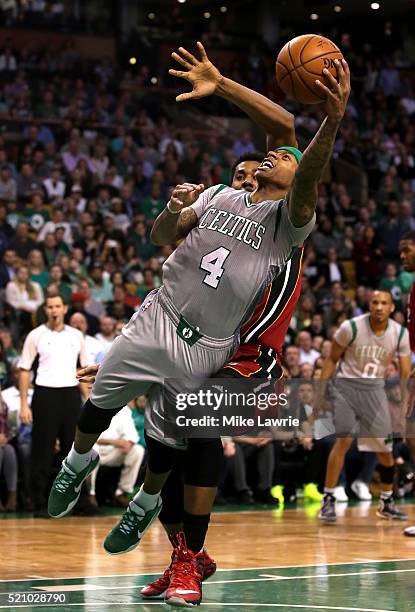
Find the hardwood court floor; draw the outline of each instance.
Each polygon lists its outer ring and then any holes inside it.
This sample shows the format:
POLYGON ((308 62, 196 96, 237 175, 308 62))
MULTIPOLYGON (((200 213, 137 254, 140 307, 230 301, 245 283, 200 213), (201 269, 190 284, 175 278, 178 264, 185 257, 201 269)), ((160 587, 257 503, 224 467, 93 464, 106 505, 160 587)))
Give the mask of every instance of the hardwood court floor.
MULTIPOLYGON (((206 548, 218 563, 218 571, 204 586, 203 609, 233 611, 277 609, 287 612, 298 610, 326 610, 380 612, 415 612, 415 539, 402 536, 403 525, 380 520, 375 516, 375 507, 365 504, 343 509, 336 525, 323 525, 317 520, 318 505, 271 511, 219 512, 213 515, 206 548)), ((67 518, 59 520, 9 519, 0 521, 0 609, 17 610, 15 592, 24 592, 20 599, 21 606, 31 610, 92 610, 109 611, 125 609, 153 610, 166 605, 161 602, 145 602, 138 596, 138 588, 166 568, 170 554, 170 548, 159 524, 153 525, 136 551, 118 556, 109 556, 102 550, 102 541, 116 519, 112 516, 95 518, 67 518), (37 601, 47 592, 49 604, 37 601), (55 604, 51 596, 61 593, 55 604)), ((415 514, 409 504, 405 507, 415 523, 415 514)))

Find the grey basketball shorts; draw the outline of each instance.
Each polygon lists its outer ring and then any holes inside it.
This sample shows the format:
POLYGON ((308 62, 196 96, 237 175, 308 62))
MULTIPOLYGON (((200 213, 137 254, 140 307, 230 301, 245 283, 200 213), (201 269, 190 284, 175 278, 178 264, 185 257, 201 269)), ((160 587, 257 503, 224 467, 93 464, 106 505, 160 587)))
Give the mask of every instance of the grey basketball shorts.
MULTIPOLYGON (((91 402, 101 409, 113 409, 120 408, 139 395, 155 395, 167 379, 177 381, 178 388, 168 389, 172 393, 183 391, 183 387, 190 390, 198 388, 205 379, 218 371, 233 354, 238 344, 237 335, 224 339, 216 339, 203 336, 180 316, 163 288, 149 293, 138 312, 134 314, 123 330, 122 335, 116 339, 101 365, 91 392, 91 402)), ((199 325, 203 330, 203 322, 192 322, 193 325, 199 325)))
POLYGON ((333 405, 335 432, 338 437, 358 437, 363 443, 363 438, 367 446, 371 445, 377 452, 387 452, 391 450, 392 434, 392 421, 386 393, 383 386, 377 386, 358 379, 337 379, 331 383, 330 395, 333 405), (370 440, 374 441, 369 444, 370 440))

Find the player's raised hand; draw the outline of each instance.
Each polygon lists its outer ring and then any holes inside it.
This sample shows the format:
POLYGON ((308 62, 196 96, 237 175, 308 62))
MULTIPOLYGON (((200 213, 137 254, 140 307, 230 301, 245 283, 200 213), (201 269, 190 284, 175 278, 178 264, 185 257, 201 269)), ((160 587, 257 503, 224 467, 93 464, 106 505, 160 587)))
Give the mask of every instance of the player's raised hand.
POLYGON ((199 99, 214 94, 223 79, 222 75, 209 59, 201 42, 197 42, 197 46, 200 53, 200 59, 198 59, 183 47, 179 47, 178 52, 173 52, 172 57, 187 70, 180 70, 170 69, 169 74, 190 81, 193 91, 181 94, 175 98, 179 102, 191 99, 199 99))
POLYGON ((328 84, 328 87, 319 80, 316 80, 316 85, 326 97, 326 102, 325 104, 328 117, 332 122, 340 123, 344 115, 351 89, 350 82, 350 71, 347 63, 344 59, 340 60, 335 59, 339 81, 326 69, 322 70, 328 84))
POLYGON ((172 212, 177 212, 193 204, 198 199, 199 195, 203 192, 205 188, 203 184, 199 184, 183 183, 185 184, 180 184, 175 187, 172 193, 169 206, 172 212))

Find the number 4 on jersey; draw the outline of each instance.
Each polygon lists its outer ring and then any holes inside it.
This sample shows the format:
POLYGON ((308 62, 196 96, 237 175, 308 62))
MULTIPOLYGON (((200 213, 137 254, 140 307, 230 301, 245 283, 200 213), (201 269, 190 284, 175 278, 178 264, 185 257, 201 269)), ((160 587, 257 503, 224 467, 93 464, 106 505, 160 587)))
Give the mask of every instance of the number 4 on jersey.
POLYGON ((231 251, 223 247, 220 247, 205 255, 202 259, 199 268, 207 272, 203 282, 213 288, 217 288, 224 271, 223 264, 231 251))

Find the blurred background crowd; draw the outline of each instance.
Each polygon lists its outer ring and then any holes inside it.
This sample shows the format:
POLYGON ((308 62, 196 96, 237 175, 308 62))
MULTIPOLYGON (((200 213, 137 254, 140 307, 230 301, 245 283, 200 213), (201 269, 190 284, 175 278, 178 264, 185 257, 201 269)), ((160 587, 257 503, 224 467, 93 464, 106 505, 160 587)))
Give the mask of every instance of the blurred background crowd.
MULTIPOLYGON (((124 28, 129 12, 136 10, 127 2, 114 22, 114 8, 98 11, 96 3, 0 0, 0 68, 0 382, 5 400, 9 388, 9 412, 18 411, 15 364, 28 331, 45 321, 43 306, 46 295, 61 292, 68 306, 67 322, 85 333, 89 363, 99 363, 115 338, 148 293, 162 284, 162 264, 175 247, 155 247, 148 238, 152 223, 165 206, 172 188, 179 182, 230 183, 233 163, 242 154, 264 149, 264 136, 231 105, 215 97, 178 108, 173 99, 184 87, 167 75, 170 51, 198 34, 223 73, 281 102, 295 115, 298 138, 303 149, 325 116, 322 107, 300 107, 284 99, 275 82, 273 64, 277 50, 296 33, 312 30, 324 33, 338 44, 349 62, 352 76, 352 94, 337 142, 333 161, 319 189, 317 225, 305 247, 302 294, 288 333, 284 358, 291 377, 311 381, 328 354, 333 333, 344 319, 366 312, 372 289, 381 287, 391 290, 396 308, 394 318, 403 324, 412 275, 401 270, 398 248, 400 235, 415 227, 415 48, 409 19, 404 26, 403 16, 361 16, 372 21, 371 33, 352 19, 339 20, 339 27, 324 27, 324 11, 333 11, 333 2, 322 2, 322 15, 308 22, 311 2, 301 2, 304 22, 295 32, 282 16, 275 33, 259 22, 249 40, 230 27, 234 2, 205 12, 201 3, 197 30, 185 13, 186 3, 160 2, 160 10, 145 11, 144 25, 124 28), (111 27, 120 29, 122 44, 110 39, 111 27), (174 17, 174 27, 167 27, 166 5, 174 17)), ((286 499, 295 499, 297 488, 307 483, 304 466, 316 462, 311 432, 291 442, 253 443, 255 457, 263 478, 261 491, 277 484, 286 486, 286 499), (294 458, 300 467, 297 476, 281 476, 280 467, 294 458)), ((230 467, 238 500, 250 504, 252 483, 243 482, 240 465, 230 467)), ((0 414, 0 446, 12 445, 19 423, 10 426, 0 414)), ((317 475, 307 479, 321 484, 326 452, 317 451, 317 475)), ((225 452, 235 465, 237 452, 238 441, 226 441, 225 452)), ((398 445, 397 463, 411 465, 408 450, 398 445)), ((266 16, 269 4, 264 0, 259 13, 266 16)), ((305 389, 302 405, 311 405, 305 389)), ((356 472, 357 457, 353 459, 351 472, 356 472)), ((219 498, 227 497, 225 482, 219 498)), ((392 368, 391 379, 399 374, 392 368)))

